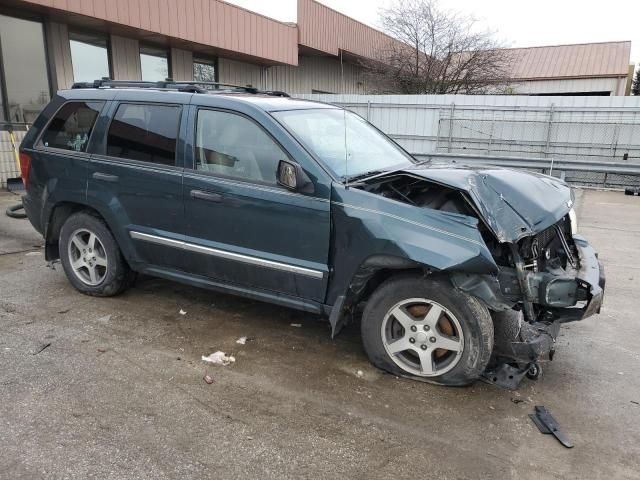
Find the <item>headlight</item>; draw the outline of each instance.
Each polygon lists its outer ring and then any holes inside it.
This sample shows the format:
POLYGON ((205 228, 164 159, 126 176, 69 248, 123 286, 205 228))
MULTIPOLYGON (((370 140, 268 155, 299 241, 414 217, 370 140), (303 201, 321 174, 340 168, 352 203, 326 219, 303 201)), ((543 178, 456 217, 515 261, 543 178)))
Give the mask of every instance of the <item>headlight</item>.
POLYGON ((571 225, 571 231, 572 235, 576 235, 578 233, 578 229, 577 216, 574 209, 575 208, 571 208, 569 212, 569 216, 571 225))

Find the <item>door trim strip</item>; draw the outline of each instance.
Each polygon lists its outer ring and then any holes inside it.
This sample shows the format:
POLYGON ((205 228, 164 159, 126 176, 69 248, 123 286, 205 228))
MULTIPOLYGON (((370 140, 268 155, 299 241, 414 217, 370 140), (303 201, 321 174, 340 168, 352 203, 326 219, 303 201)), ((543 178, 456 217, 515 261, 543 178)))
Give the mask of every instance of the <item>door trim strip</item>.
POLYGON ((190 243, 182 241, 135 231, 129 232, 131 238, 157 244, 178 248, 189 251, 208 255, 229 260, 233 260, 252 265, 284 271, 319 279, 324 279, 324 272, 317 270, 307 268, 246 255, 236 253, 190 243))

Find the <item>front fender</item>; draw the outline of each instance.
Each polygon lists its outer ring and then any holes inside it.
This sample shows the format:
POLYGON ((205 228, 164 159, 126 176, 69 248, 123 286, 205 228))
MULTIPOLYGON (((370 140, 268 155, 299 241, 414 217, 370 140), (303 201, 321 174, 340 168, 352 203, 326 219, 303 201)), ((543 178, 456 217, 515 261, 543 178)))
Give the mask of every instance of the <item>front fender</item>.
POLYGON ((345 189, 342 185, 335 185, 332 194, 332 220, 333 224, 332 253, 333 278, 327 295, 327 304, 332 305, 342 296, 346 296, 354 280, 368 265, 368 259, 379 257, 398 259, 416 267, 431 271, 454 271, 472 273, 496 273, 498 268, 479 231, 477 218, 418 207, 392 200, 354 188, 345 189))

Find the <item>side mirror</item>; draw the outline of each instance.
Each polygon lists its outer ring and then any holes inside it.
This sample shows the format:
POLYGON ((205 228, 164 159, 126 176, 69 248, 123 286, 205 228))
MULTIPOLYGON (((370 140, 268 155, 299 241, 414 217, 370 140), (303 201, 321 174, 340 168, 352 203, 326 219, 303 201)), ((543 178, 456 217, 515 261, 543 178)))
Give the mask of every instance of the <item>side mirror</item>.
POLYGON ((308 176, 300 166, 299 164, 285 160, 280 160, 278 165, 277 174, 277 178, 278 184, 283 186, 290 190, 305 193, 314 193, 314 187, 312 182, 308 176))

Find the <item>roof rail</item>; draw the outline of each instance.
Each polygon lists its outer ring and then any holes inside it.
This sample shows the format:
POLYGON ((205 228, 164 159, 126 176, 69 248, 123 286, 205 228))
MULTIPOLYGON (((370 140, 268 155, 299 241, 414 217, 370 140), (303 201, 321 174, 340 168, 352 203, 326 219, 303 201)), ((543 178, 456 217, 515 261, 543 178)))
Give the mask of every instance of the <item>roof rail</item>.
POLYGON ((148 88, 172 90, 177 90, 182 92, 201 93, 212 93, 216 92, 220 93, 241 92, 255 94, 262 94, 283 97, 290 97, 286 92, 271 90, 267 90, 263 91, 251 86, 243 86, 219 82, 201 81, 175 81, 169 78, 164 81, 160 81, 114 80, 107 78, 103 78, 92 82, 77 82, 72 85, 71 89, 100 88, 148 88))

